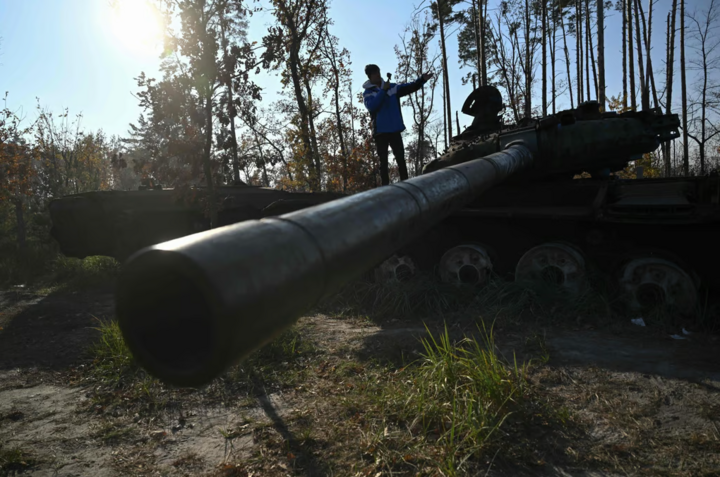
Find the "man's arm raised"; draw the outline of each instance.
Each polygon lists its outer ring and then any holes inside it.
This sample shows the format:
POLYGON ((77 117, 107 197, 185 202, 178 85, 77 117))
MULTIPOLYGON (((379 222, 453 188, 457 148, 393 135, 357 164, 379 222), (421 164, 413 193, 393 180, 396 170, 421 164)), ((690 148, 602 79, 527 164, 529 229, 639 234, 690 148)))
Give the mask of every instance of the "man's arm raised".
POLYGON ((398 84, 398 97, 402 97, 413 93, 417 91, 422 88, 427 81, 433 76, 432 73, 426 73, 421 75, 417 80, 411 83, 398 84))

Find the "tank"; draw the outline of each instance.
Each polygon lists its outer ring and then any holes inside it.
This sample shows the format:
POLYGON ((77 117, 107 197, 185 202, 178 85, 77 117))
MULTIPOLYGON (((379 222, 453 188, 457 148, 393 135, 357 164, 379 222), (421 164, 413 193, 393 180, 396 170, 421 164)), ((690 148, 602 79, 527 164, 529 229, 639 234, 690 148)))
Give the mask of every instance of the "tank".
MULTIPOLYGON (((67 256, 81 258, 95 255, 110 256, 122 262, 133 253, 147 246, 210 229, 208 214, 204 211, 202 198, 205 194, 205 187, 197 187, 182 194, 176 189, 142 186, 138 191, 96 191, 66 196, 49 202, 49 210, 52 222, 51 234, 58 244, 62 253, 67 256)), ((218 225, 225 225, 284 213, 336 199, 344 195, 337 193, 311 193, 291 192, 239 184, 217 187, 216 191, 221 203, 218 215, 218 225)))
MULTIPOLYGON (((572 292, 580 289, 591 259, 574 238, 588 239, 602 249, 609 239, 623 241, 622 224, 638 225, 635 218, 612 222, 610 228, 599 227, 611 205, 648 208, 643 199, 658 189, 625 193, 619 205, 610 170, 625 167, 627 163, 677 136, 678 115, 663 115, 660 110, 620 115, 600 114, 589 104, 520 128, 492 130, 498 122, 481 117, 454 140, 453 147, 415 178, 274 217, 246 221, 178 238, 142 249, 127 259, 117 283, 117 316, 126 342, 139 363, 151 374, 168 383, 187 387, 205 384, 292 325, 298 317, 344 285, 376 267, 378 280, 401 279, 409 269, 433 269, 446 281, 482 286, 490 274, 509 266, 518 278, 552 279, 572 292), (590 182, 573 180, 574 175, 590 171, 590 182), (584 219, 596 227, 580 227, 584 219)), ((692 277, 673 261, 643 256, 633 259, 625 277, 638 300, 645 294, 660 293, 648 283, 673 291, 671 298, 681 305, 693 294, 683 289, 685 273, 693 286, 692 277)), ((666 214, 674 205, 672 194, 660 202, 666 214)), ((476 112, 483 106, 472 103, 463 111, 476 112)), ((653 220, 667 226, 662 212, 653 220)), ((654 222, 640 222, 641 229, 654 222)))
POLYGON ((720 284, 715 268, 719 253, 714 245, 720 238, 720 180, 716 174, 700 177, 644 178, 623 179, 615 173, 664 143, 678 137, 679 120, 676 114, 664 114, 658 109, 620 114, 612 112, 601 113, 597 102, 585 102, 578 108, 536 120, 525 126, 503 127, 499 119, 499 93, 492 87, 481 87, 469 96, 462 111, 475 117, 472 125, 454 138, 447 152, 424 168, 424 174, 461 163, 519 139, 537 136, 536 154, 546 158, 483 194, 432 229, 422 239, 399 251, 395 261, 404 264, 402 270, 385 263, 382 276, 387 280, 398 280, 410 270, 434 270, 443 282, 483 285, 492 274, 508 279, 541 279, 554 281, 571 292, 582 290, 590 275, 602 278, 613 290, 618 302, 628 311, 642 313, 660 303, 680 317, 708 313, 720 284), (566 129, 573 129, 572 139, 561 144, 559 136, 566 129))

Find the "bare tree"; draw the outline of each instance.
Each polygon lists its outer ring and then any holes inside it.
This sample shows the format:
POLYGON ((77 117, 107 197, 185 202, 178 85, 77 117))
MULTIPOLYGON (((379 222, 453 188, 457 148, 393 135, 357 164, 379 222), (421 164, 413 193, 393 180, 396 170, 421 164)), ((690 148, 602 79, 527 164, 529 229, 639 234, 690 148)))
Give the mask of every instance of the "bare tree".
POLYGON ((601 109, 603 112, 605 109, 605 75, 604 52, 604 17, 603 0, 597 0, 597 18, 598 54, 597 58, 598 62, 598 98, 601 109))
MULTIPOLYGON (((670 114, 672 107, 673 79, 674 56, 675 34, 677 6, 677 0, 673 0, 671 11, 668 15, 667 51, 666 82, 666 112, 670 114)), ((665 152, 665 176, 669 177, 671 174, 670 143, 666 143, 665 152)))
POLYGON ((547 3, 543 1, 541 5, 542 27, 542 33, 541 37, 542 45, 542 94, 541 92, 542 100, 542 117, 547 116, 547 44, 548 36, 547 7, 547 3))
POLYGON ((553 7, 551 19, 552 19, 552 38, 550 44, 551 72, 551 81, 552 103, 552 113, 556 114, 556 100, 557 96, 556 87, 556 72, 555 68, 556 64, 556 42, 557 20, 556 8, 553 7))
POLYGON ((687 106, 687 92, 686 71, 685 48, 685 0, 680 0, 680 53, 681 85, 682 107, 683 150, 683 173, 685 176, 689 175, 689 158, 688 135, 687 106))
POLYGON ((641 0, 633 0, 633 6, 635 13, 635 28, 637 52, 638 68, 641 93, 641 109, 649 109, 649 95, 645 79, 643 59, 642 37, 640 27, 641 18, 639 12, 638 5, 641 0))
POLYGON ((427 131, 427 124, 434 111, 435 90, 438 78, 436 65, 439 55, 430 52, 430 47, 435 37, 435 32, 428 18, 421 19, 416 15, 401 37, 402 49, 396 45, 395 51, 399 61, 398 68, 398 73, 410 81, 429 71, 433 71, 435 73, 429 81, 429 88, 423 88, 416 93, 405 97, 405 104, 412 108, 413 129, 417 136, 414 152, 414 170, 417 175, 424 165, 419 162, 428 155, 424 147, 428 144, 427 131))
POLYGON ((453 137, 452 128, 452 114, 450 90, 450 84, 448 74, 447 52, 446 43, 446 25, 452 13, 452 7, 454 3, 447 0, 437 0, 431 4, 431 9, 438 23, 439 29, 442 58, 445 104, 445 108, 447 132, 447 138, 448 142, 453 137))
POLYGON ((622 65, 623 89, 623 99, 622 97, 623 108, 627 108, 628 88, 627 52, 627 43, 626 39, 627 35, 627 25, 626 4, 627 0, 622 0, 622 48, 622 59, 623 67, 622 65))
POLYGON ((566 71, 568 84, 569 88, 571 108, 574 108, 573 97, 573 92, 571 75, 569 50, 567 44, 566 36, 566 31, 564 19, 564 13, 562 9, 560 9, 559 14, 562 32, 564 48, 566 64, 566 71))
POLYGON ((531 35, 530 12, 530 5, 529 0, 525 0, 524 21, 525 61, 524 60, 525 96, 525 118, 529 119, 532 115, 532 77, 533 55, 531 55, 531 48, 532 40, 531 35))
POLYGON ((649 89, 653 96, 653 103, 655 108, 659 107, 659 103, 655 84, 652 64, 651 49, 652 27, 652 21, 653 5, 658 0, 648 0, 648 15, 647 26, 646 28, 644 14, 640 0, 638 0, 638 4, 640 12, 640 16, 643 22, 644 39, 646 48, 646 88, 649 89))
POLYGON ((692 69, 700 72, 698 85, 699 93, 699 99, 693 102, 691 109, 693 113, 692 123, 695 134, 686 133, 698 144, 701 175, 705 173, 706 165, 705 156, 707 142, 717 135, 720 131, 716 126, 709 123, 707 116, 708 97, 709 87, 718 92, 718 85, 708 86, 709 73, 720 69, 720 38, 718 31, 720 16, 718 9, 718 1, 710 0, 707 10, 699 12, 695 11, 687 15, 692 26, 691 35, 691 46, 697 53, 690 62, 692 69), (697 118, 697 109, 699 109, 699 118, 697 118))
POLYGON ((577 100, 579 106, 583 101, 584 96, 583 79, 583 44, 582 37, 583 39, 582 29, 582 0, 576 0, 575 7, 575 25, 576 47, 576 60, 577 100))
POLYGON ((632 15, 634 0, 625 0, 625 6, 626 10, 625 14, 627 19, 626 23, 627 33, 626 38, 627 42, 628 62, 629 91, 630 95, 630 106, 632 110, 636 110, 637 106, 636 98, 634 65, 633 44, 633 19, 632 15))

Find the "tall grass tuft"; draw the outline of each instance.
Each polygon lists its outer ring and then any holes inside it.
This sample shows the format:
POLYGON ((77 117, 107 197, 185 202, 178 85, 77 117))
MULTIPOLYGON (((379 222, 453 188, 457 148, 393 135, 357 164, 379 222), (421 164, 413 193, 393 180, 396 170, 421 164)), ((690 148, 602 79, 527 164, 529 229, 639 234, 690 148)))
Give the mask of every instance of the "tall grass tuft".
POLYGON ((97 376, 116 385, 125 377, 133 376, 138 372, 139 368, 135 362, 129 349, 124 341, 120 327, 116 320, 100 321, 99 325, 97 329, 100 333, 100 337, 99 341, 92 345, 89 350, 93 358, 94 369, 97 376))
POLYGON ((522 413, 528 394, 527 372, 529 365, 503 361, 495 346, 492 329, 487 330, 483 323, 479 339, 467 336, 454 344, 446 327, 441 335, 423 339, 424 352, 418 362, 405 368, 387 387, 382 398, 387 414, 396 417, 396 426, 407 429, 411 442, 422 441, 421 447, 429 446, 444 475, 454 475, 469 470, 468 466, 479 461, 499 435, 499 429, 515 413, 522 413))

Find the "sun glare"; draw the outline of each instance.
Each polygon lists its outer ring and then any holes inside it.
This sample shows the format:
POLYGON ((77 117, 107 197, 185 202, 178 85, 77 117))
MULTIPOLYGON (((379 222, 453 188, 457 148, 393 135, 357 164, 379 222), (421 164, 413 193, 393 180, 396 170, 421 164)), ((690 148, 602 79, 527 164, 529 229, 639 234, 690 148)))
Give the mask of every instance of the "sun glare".
POLYGON ((145 0, 117 0, 110 10, 110 26, 115 38, 134 54, 154 54, 162 41, 163 34, 162 19, 155 7, 145 0))

